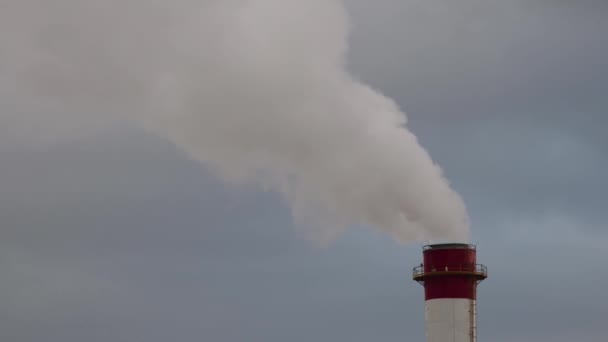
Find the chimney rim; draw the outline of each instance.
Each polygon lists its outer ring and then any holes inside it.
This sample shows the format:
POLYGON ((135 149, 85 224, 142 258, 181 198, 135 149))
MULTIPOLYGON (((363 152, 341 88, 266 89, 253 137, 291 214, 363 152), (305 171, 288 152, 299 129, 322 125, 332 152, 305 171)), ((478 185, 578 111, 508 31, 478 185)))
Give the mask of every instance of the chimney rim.
POLYGON ((423 246, 423 251, 435 250, 448 249, 459 249, 476 250, 476 245, 463 243, 441 243, 437 244, 431 244, 423 246))

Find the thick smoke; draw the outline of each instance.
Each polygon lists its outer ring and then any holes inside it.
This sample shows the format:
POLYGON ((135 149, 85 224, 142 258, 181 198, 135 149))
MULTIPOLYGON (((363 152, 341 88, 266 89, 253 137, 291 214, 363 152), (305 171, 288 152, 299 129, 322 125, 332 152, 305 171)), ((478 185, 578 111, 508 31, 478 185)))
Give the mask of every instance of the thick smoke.
POLYGON ((414 135, 405 128, 406 118, 394 102, 357 80, 344 69, 349 25, 342 1, 333 0, 4 0, 0 8, 0 135, 15 139, 44 141, 61 137, 85 134, 116 122, 136 123, 166 138, 231 182, 256 183, 282 194, 293 210, 295 219, 321 227, 322 238, 331 238, 348 225, 370 225, 391 234, 400 241, 431 239, 467 240, 468 222, 465 207, 414 135))

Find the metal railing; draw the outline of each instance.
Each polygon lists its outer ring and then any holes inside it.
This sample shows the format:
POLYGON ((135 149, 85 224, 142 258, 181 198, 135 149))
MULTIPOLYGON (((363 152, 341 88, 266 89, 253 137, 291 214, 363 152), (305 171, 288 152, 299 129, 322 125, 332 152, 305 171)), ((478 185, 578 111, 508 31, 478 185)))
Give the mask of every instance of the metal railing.
POLYGON ((481 264, 466 264, 462 265, 449 265, 441 266, 425 271, 424 267, 423 265, 413 268, 413 279, 421 279, 429 276, 440 275, 473 275, 482 279, 487 277, 487 267, 481 264))

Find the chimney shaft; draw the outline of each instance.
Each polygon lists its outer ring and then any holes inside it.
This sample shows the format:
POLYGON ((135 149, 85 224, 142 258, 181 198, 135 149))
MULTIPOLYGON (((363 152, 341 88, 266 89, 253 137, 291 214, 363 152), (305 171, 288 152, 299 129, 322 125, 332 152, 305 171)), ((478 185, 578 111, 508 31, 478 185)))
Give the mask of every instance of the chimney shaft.
POLYGON ((476 342, 477 338, 476 313, 476 291, 478 283, 487 278, 487 270, 485 266, 476 263, 476 249, 474 245, 455 243, 430 245, 423 247, 423 253, 424 263, 414 269, 413 278, 424 286, 425 294, 426 342, 476 342))

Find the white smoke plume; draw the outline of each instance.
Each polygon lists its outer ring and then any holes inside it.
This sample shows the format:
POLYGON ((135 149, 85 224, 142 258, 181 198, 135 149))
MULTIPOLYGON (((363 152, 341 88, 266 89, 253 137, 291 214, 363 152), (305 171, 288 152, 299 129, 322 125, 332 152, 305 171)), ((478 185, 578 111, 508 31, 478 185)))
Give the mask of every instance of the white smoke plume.
POLYGON ((344 4, 337 0, 3 0, 0 6, 0 132, 2 138, 45 141, 59 137, 82 135, 115 122, 137 123, 173 142, 193 157, 216 171, 226 181, 260 184, 283 195, 298 220, 311 221, 321 228, 322 238, 331 238, 350 225, 370 225, 390 234, 400 241, 436 239, 467 240, 469 232, 465 206, 415 137, 406 127, 406 117, 394 102, 354 78, 345 69, 349 24, 344 4))

